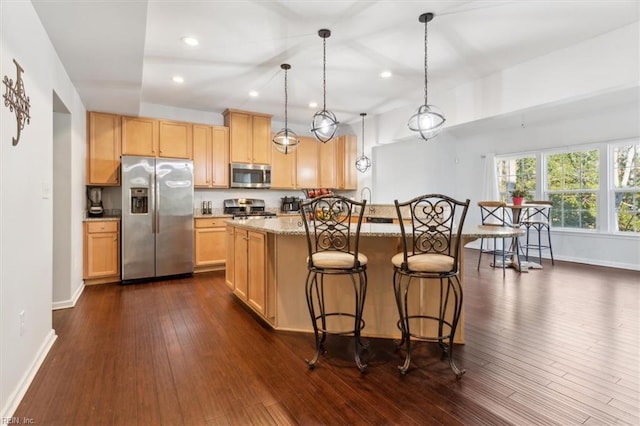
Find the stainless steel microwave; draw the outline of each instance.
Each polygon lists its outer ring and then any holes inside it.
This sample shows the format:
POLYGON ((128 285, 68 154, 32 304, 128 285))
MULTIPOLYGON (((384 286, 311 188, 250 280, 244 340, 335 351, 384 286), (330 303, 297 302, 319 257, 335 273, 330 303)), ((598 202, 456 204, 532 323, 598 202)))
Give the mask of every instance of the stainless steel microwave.
POLYGON ((255 164, 231 163, 231 188, 270 188, 271 184, 271 165, 255 164))

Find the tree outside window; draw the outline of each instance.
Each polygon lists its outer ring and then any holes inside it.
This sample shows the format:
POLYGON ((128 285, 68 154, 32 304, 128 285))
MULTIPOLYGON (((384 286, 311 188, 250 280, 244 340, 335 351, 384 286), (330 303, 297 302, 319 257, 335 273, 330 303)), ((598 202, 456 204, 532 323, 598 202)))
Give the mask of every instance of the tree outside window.
POLYGON ((536 156, 527 156, 525 157, 516 157, 499 159, 497 162, 497 170, 498 186, 500 194, 500 199, 508 203, 512 202, 510 191, 516 188, 523 189, 529 192, 533 196, 536 190, 536 156))
POLYGON ((625 145, 614 146, 612 158, 613 180, 613 198, 615 218, 615 225, 614 230, 621 232, 640 232, 640 145, 625 145))
POLYGON ((586 151, 571 152, 548 155, 546 161, 547 189, 549 200, 553 202, 552 217, 552 225, 565 228, 596 229, 597 225, 597 216, 599 181, 599 150, 594 149, 586 151))

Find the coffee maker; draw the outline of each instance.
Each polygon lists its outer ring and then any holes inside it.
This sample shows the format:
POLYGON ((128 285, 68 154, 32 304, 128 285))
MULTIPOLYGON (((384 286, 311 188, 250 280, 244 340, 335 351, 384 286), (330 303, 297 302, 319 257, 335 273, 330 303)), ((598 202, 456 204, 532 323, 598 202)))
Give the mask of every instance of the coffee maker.
POLYGON ((300 210, 300 199, 297 197, 282 197, 281 200, 282 200, 281 209, 282 212, 296 212, 300 210))
POLYGON ((102 202, 102 188, 98 187, 87 187, 87 195, 89 203, 88 210, 88 217, 102 217, 104 213, 102 202))

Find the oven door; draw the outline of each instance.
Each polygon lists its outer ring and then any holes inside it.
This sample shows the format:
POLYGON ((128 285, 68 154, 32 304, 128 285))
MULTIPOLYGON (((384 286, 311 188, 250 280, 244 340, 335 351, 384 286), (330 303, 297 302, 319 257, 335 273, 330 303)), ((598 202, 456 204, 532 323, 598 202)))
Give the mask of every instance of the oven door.
POLYGON ((236 188, 270 188, 271 184, 271 166, 269 165, 235 163, 231 163, 231 187, 236 188))

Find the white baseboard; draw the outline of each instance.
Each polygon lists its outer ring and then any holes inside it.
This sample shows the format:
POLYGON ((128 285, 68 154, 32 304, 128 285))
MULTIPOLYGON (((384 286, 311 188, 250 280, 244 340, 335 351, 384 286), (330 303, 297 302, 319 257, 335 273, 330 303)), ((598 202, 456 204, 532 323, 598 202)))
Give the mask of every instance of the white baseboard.
POLYGON ((53 302, 52 307, 53 310, 65 309, 74 307, 76 304, 85 287, 84 281, 83 280, 73 296, 68 300, 63 301, 53 302))
POLYGON ((26 393, 32 381, 43 362, 46 356, 50 350, 57 337, 55 330, 51 329, 47 335, 43 343, 37 352, 36 357, 23 376, 15 391, 9 396, 7 403, 0 413, 0 419, 11 419, 19 404, 26 393))

